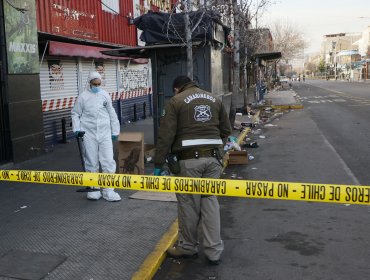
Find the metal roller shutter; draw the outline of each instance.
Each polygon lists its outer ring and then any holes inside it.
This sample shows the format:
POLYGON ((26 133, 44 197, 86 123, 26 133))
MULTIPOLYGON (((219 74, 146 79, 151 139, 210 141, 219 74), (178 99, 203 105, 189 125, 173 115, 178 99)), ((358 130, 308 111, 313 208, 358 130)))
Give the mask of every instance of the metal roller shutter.
POLYGON ((81 65, 82 63, 81 72, 81 84, 83 85, 82 90, 87 86, 88 82, 87 83, 89 73, 93 71, 97 71, 101 74, 102 78, 102 85, 103 89, 109 93, 112 99, 113 105, 119 117, 119 95, 117 89, 118 89, 117 80, 117 62, 114 60, 97 60, 89 59, 91 60, 83 59, 81 65))
POLYGON ((122 122, 129 122, 141 119, 152 115, 152 110, 151 81, 151 64, 134 64, 127 62, 120 62, 119 68, 120 86, 121 112, 122 122), (144 112, 144 106, 145 108, 145 115, 144 112))
POLYGON ((118 90, 117 69, 117 62, 113 60, 106 60, 104 61, 105 69, 105 76, 106 74, 105 81, 105 90, 110 94, 112 98, 113 106, 115 109, 120 120, 119 103, 119 95, 118 90))
POLYGON ((70 125, 71 119, 70 112, 76 100, 78 93, 78 88, 77 61, 73 59, 69 59, 54 57, 47 57, 42 62, 40 69, 40 80, 42 104, 45 141, 46 145, 50 145, 62 140, 62 119, 65 119, 66 126, 65 126, 67 134, 71 135, 71 129, 70 125))
POLYGON ((125 123, 139 120, 149 116, 152 116, 152 96, 153 95, 150 94, 146 95, 135 98, 126 99, 121 101, 122 123, 125 123), (145 109, 145 115, 144 112, 144 107, 145 109))

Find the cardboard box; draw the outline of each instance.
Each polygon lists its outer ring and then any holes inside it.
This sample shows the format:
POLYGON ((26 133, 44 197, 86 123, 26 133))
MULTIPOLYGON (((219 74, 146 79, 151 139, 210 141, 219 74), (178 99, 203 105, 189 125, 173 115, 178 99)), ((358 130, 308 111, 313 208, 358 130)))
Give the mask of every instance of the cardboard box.
POLYGON ((229 151, 228 154, 228 164, 231 165, 244 164, 248 164, 248 155, 247 151, 229 151))
POLYGON ((125 132, 120 134, 118 140, 118 159, 119 173, 124 174, 144 174, 144 134, 141 132, 125 132))

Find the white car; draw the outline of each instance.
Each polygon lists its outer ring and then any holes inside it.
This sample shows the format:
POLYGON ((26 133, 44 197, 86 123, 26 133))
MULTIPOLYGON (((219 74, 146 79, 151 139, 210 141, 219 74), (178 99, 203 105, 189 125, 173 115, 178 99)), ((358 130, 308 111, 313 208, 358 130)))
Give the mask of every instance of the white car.
POLYGON ((280 76, 279 79, 281 83, 288 83, 289 81, 287 77, 285 76, 280 76))

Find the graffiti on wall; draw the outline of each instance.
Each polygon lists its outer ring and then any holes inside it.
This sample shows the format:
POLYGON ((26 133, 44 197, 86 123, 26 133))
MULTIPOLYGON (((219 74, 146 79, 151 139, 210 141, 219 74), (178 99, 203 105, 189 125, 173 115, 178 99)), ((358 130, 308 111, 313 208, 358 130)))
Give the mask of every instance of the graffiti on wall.
POLYGON ((140 68, 122 67, 120 68, 121 86, 121 91, 128 91, 138 89, 146 89, 150 87, 150 83, 149 78, 150 78, 148 65, 140 68))
POLYGON ((64 89, 64 85, 63 68, 62 64, 61 64, 60 60, 48 60, 48 66, 49 78, 50 90, 59 90, 64 89))

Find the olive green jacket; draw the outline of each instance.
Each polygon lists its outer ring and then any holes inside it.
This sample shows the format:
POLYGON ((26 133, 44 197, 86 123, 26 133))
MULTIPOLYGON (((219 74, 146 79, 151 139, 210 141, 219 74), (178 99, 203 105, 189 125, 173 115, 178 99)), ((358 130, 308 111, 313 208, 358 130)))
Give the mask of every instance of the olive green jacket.
POLYGON ((155 168, 161 168, 165 162, 167 155, 170 151, 175 154, 182 150, 197 148, 209 148, 222 146, 232 131, 231 125, 225 109, 221 101, 214 95, 197 87, 193 82, 189 82, 180 89, 178 94, 171 98, 165 107, 165 111, 161 120, 158 134, 155 157, 154 158, 155 168))

